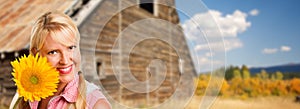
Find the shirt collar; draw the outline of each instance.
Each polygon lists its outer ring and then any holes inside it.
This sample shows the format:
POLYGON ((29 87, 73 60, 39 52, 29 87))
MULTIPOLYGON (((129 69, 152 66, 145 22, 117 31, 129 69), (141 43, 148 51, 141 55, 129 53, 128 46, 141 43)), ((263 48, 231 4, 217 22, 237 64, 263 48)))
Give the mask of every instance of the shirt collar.
POLYGON ((60 96, 64 97, 66 100, 66 101, 71 102, 76 102, 76 101, 78 94, 79 78, 80 77, 76 74, 74 79, 70 82, 68 83, 63 92, 62 92, 60 96))
MULTIPOLYGON (((68 102, 76 102, 76 101, 78 94, 79 79, 79 75, 77 74, 76 74, 74 79, 70 82, 68 83, 63 92, 59 95, 55 97, 54 97, 50 99, 62 97, 68 102)), ((31 108, 35 107, 37 108, 39 101, 35 101, 31 102, 29 100, 29 104, 31 108)), ((52 101, 51 99, 49 102, 52 101)))

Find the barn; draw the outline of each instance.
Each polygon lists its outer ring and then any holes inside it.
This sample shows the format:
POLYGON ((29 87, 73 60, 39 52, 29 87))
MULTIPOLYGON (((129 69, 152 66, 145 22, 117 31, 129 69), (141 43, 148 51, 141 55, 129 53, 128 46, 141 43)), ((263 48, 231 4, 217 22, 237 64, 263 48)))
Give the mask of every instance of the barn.
POLYGON ((188 46, 180 24, 179 19, 174 0, 76 0, 72 1, 68 0, 41 1, 39 0, 1 0, 0 25, 0 53, 1 57, 0 78, 0 98, 2 104, 8 105, 16 89, 16 87, 11 79, 11 67, 9 63, 16 58, 24 54, 28 54, 30 32, 33 23, 36 18, 48 10, 56 9, 69 15, 76 23, 79 29, 81 37, 80 48, 82 56, 82 69, 87 80, 94 83, 99 86, 112 103, 115 108, 123 105, 136 108, 139 107, 148 107, 167 102, 171 99, 185 99, 193 94, 193 77, 197 75, 193 64, 188 46))

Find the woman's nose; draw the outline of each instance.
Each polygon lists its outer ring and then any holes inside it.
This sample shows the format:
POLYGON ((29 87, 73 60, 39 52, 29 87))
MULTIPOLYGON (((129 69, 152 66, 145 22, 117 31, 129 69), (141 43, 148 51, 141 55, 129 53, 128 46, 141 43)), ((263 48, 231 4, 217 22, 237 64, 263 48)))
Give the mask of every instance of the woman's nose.
POLYGON ((64 52, 61 54, 60 62, 59 60, 60 64, 65 65, 69 64, 70 61, 72 57, 71 58, 72 55, 70 53, 64 52))

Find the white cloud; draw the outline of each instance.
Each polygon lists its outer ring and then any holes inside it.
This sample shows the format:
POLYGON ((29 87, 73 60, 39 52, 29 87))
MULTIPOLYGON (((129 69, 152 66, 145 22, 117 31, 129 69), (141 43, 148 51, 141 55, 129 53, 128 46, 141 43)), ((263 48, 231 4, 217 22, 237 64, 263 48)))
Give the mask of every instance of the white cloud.
POLYGON ((251 26, 251 23, 246 21, 247 14, 242 12, 238 10, 236 10, 233 14, 229 14, 225 16, 221 16, 221 14, 214 14, 220 12, 212 11, 211 12, 212 14, 216 20, 220 27, 220 29, 225 37, 228 36, 232 36, 236 37, 238 33, 242 33, 242 32, 246 31, 247 28, 251 26))
POLYGON ((242 43, 237 37, 238 34, 244 32, 251 26, 251 22, 250 22, 246 20, 247 16, 247 14, 238 10, 235 10, 232 14, 222 15, 221 11, 211 10, 207 11, 209 12, 203 13, 199 13, 194 16, 189 20, 185 22, 182 26, 184 30, 186 36, 188 40, 193 40, 195 44, 194 50, 210 50, 208 49, 224 50, 224 43, 225 45, 226 51, 227 51, 242 47, 242 43), (224 41, 223 43, 222 36, 224 36, 224 41), (215 40, 218 38, 220 40, 215 40), (209 42, 209 47, 208 45, 209 42))
POLYGON ((237 48, 241 48, 243 45, 243 43, 237 38, 231 38, 233 39, 228 39, 224 40, 225 47, 226 51, 229 51, 237 48))
POLYGON ((195 62, 196 66, 197 71, 201 70, 202 71, 210 70, 212 63, 214 68, 224 65, 225 61, 222 57, 226 51, 230 51, 239 48, 243 47, 243 43, 237 36, 241 33, 245 32, 251 25, 251 21, 247 21, 247 13, 237 10, 230 14, 223 15, 223 13, 219 11, 215 10, 209 10, 208 12, 200 13, 196 14, 190 19, 184 22, 182 25, 184 32, 190 48, 192 48, 192 52, 193 52, 192 56, 193 60, 197 60, 199 62, 195 62), (198 59, 195 58, 198 57, 198 59))
POLYGON ((214 10, 209 10, 208 12, 204 13, 199 13, 194 16, 189 20, 187 21, 182 25, 185 31, 191 35, 187 37, 195 37, 195 35, 203 34, 203 31, 207 36, 211 37, 212 36, 221 36, 220 31, 222 32, 224 37, 236 37, 238 33, 242 33, 242 32, 246 31, 247 28, 251 26, 251 22, 246 21, 247 15, 247 14, 238 10, 235 10, 232 14, 228 14, 224 16, 223 16, 221 12, 214 10), (214 18, 214 20, 211 19, 214 18), (216 26, 218 25, 219 27, 216 26), (199 30, 201 29, 202 31, 199 30))
POLYGON ((205 57, 202 57, 198 59, 200 64, 201 62, 202 64, 205 63, 209 63, 211 61, 209 59, 205 57))
POLYGON ((282 52, 287 52, 291 50, 291 47, 287 46, 282 46, 278 49, 279 48, 264 48, 262 51, 263 54, 272 54, 276 53, 280 50, 282 52))
POLYGON ((281 46, 280 50, 283 52, 287 52, 291 50, 291 47, 287 46, 281 46))
POLYGON ((267 48, 263 49, 262 53, 265 54, 273 54, 277 52, 279 50, 276 48, 267 48))
POLYGON ((255 9, 252 10, 248 13, 252 16, 257 16, 259 14, 259 10, 255 9))

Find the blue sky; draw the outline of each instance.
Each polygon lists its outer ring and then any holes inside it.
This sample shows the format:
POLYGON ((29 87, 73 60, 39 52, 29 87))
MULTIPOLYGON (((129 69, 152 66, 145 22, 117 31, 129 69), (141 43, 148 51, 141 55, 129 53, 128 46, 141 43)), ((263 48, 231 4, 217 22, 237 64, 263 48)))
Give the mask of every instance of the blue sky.
MULTIPOLYGON (((300 23, 300 13, 299 0, 201 0, 176 0, 176 7, 180 10, 179 14, 183 27, 192 30, 187 22, 198 15, 199 21, 208 22, 209 18, 203 16, 208 15, 204 13, 209 13, 215 21, 215 23, 223 33, 222 37, 224 38, 226 48, 222 53, 226 53, 226 65, 231 65, 240 66, 244 64, 250 67, 269 66, 293 63, 300 63, 300 23)), ((204 63, 211 59, 209 57, 205 60, 205 53, 201 53, 202 49, 195 49, 197 45, 204 44, 200 41, 191 41, 189 45, 191 49, 198 57, 199 63, 204 63)), ((209 30, 208 26, 203 26, 202 28, 209 30)), ((199 37, 203 37, 203 35, 198 35, 192 34, 199 37)), ((206 23, 199 23, 199 25, 206 25, 206 23)), ((197 40, 201 40, 204 38, 199 38, 197 40)), ((210 38, 210 35, 205 36, 210 38)), ((191 36, 186 36, 192 39, 191 36)), ((197 46, 200 48, 204 46, 197 46)), ((197 23, 197 20, 193 21, 197 23)), ((206 67, 204 64, 202 67, 206 67)), ((225 61, 221 59, 220 61, 225 61)))

